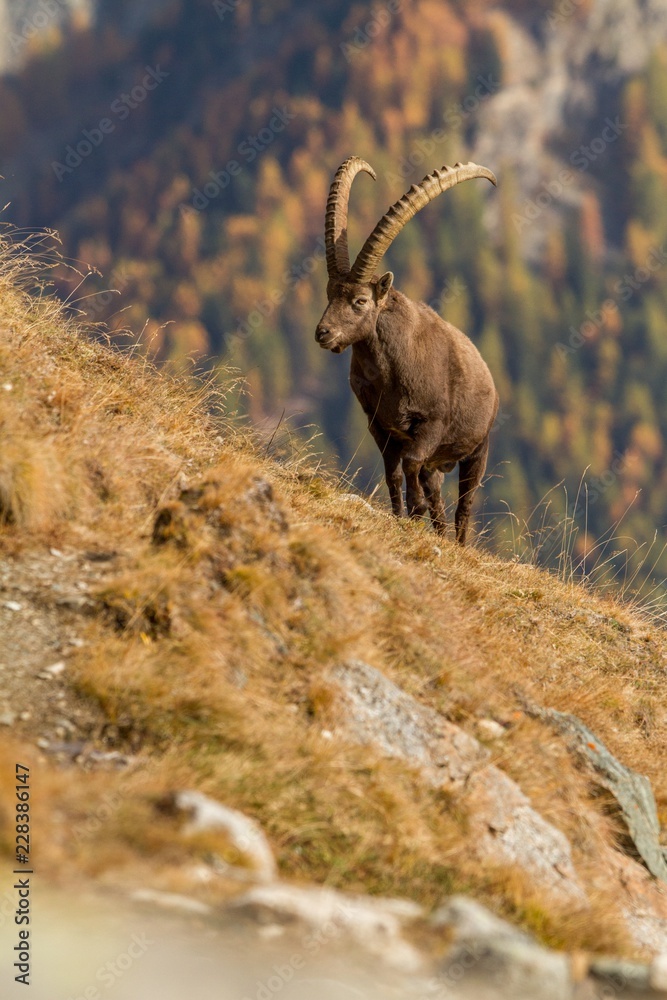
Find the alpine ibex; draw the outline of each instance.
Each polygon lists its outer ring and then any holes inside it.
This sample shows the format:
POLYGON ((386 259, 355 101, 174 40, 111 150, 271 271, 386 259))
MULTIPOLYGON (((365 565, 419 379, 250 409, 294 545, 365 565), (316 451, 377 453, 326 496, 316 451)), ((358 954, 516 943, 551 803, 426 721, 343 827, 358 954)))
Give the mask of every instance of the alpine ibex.
POLYGON ((429 510, 435 530, 445 533, 445 511, 441 491, 444 475, 459 462, 459 497, 455 517, 456 540, 464 545, 473 498, 485 471, 491 430, 498 408, 498 397, 490 371, 470 339, 423 303, 414 302, 393 287, 393 273, 375 276, 376 266, 405 224, 432 199, 462 181, 481 176, 496 184, 493 172, 472 162, 436 170, 392 205, 370 234, 351 268, 348 249, 347 222, 349 195, 354 177, 360 170, 377 177, 367 161, 351 156, 340 166, 331 185, 326 209, 325 242, 328 277, 328 305, 314 335, 320 346, 337 354, 352 345, 350 384, 369 420, 369 429, 382 454, 393 514, 404 516, 403 478, 405 474, 408 515, 419 518, 429 510))

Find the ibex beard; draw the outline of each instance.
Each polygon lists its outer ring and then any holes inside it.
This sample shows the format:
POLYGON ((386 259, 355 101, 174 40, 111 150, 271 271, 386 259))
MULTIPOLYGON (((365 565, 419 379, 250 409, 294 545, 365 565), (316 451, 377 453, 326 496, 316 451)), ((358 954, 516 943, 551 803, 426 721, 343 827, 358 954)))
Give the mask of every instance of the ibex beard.
POLYGON ((363 170, 375 178, 374 170, 361 158, 350 157, 338 168, 330 189, 326 212, 325 237, 328 274, 327 306, 314 335, 321 347, 337 354, 351 346, 350 384, 367 417, 369 429, 383 456, 386 479, 394 515, 416 517, 429 513, 436 532, 445 533, 446 519, 441 490, 445 475, 459 465, 459 496, 455 516, 456 539, 462 546, 466 541, 473 498, 486 469, 490 432, 498 410, 498 395, 489 369, 470 339, 423 303, 413 301, 393 287, 393 273, 375 274, 377 264, 407 221, 440 193, 469 178, 484 177, 496 185, 496 177, 486 168, 470 163, 436 170, 397 201, 379 221, 351 267, 347 241, 347 216, 350 187, 357 173, 363 170), (407 491, 403 499, 403 477, 407 491))

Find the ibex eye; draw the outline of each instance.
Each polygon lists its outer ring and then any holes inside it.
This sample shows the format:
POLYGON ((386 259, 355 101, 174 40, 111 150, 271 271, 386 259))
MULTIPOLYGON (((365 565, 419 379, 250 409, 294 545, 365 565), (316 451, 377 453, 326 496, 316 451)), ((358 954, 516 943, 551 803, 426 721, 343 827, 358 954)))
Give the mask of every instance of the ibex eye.
POLYGON ((368 303, 368 299, 364 297, 365 298, 359 298, 354 301, 354 305, 357 306, 363 306, 367 304, 368 303))

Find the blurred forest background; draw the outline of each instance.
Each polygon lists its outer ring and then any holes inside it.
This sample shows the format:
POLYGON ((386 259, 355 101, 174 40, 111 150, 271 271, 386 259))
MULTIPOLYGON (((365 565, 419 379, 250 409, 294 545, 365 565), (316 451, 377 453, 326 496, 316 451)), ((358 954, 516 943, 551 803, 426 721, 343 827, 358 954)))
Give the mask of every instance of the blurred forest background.
POLYGON ((241 370, 250 389, 240 403, 269 436, 281 420, 298 435, 321 430, 317 445, 363 489, 381 480, 381 462, 347 382, 349 353, 336 357, 318 348, 312 334, 326 302, 322 215, 335 167, 352 152, 376 167, 378 182, 362 175, 354 185, 349 222, 353 254, 389 204, 436 166, 472 158, 497 172, 499 188, 471 181, 433 203, 401 233, 385 259, 402 291, 425 300, 472 337, 493 371, 502 401, 479 518, 491 544, 511 553, 527 520, 541 561, 561 563, 563 541, 584 568, 626 573, 623 551, 628 545, 641 574, 667 578, 667 459, 667 6, 663 0, 567 0, 494 3, 458 0, 318 0, 93 0, 1 2, 0 147, 4 220, 23 227, 55 227, 68 257, 97 269, 79 289, 71 272, 56 275, 57 290, 93 319, 141 332, 145 350, 177 364, 214 357, 241 370), (562 528, 578 497, 573 529, 562 528))

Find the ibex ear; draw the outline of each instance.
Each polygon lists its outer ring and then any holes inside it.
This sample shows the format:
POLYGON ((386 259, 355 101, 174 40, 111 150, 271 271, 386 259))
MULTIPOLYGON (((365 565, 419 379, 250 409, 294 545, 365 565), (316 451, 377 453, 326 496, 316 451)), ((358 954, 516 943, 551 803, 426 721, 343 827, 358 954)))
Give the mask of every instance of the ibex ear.
POLYGON ((394 276, 392 272, 388 271, 379 278, 375 286, 376 301, 380 301, 384 299, 393 285, 394 276))

